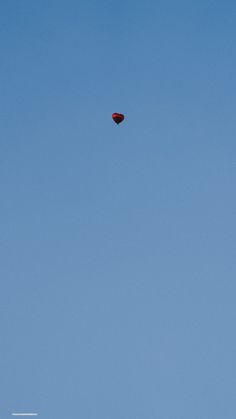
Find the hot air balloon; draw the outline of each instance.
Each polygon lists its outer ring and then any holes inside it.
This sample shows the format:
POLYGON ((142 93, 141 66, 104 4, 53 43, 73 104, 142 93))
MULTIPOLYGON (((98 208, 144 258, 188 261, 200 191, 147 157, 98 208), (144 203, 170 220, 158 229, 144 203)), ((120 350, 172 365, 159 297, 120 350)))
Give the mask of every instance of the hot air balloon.
POLYGON ((117 113, 113 113, 112 116, 112 118, 116 124, 117 124, 121 123, 124 119, 125 118, 123 114, 117 113))

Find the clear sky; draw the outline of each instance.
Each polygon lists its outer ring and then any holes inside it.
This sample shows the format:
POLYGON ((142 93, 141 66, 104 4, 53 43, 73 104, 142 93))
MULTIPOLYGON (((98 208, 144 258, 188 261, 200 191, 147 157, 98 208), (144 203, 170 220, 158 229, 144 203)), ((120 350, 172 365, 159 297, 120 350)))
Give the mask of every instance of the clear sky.
POLYGON ((118 2, 103 0, 20 0, 1 1, 0 8, 0 297, 0 419, 6 419, 14 412, 38 412, 43 419, 236 419, 236 310, 235 306, 236 286, 236 198, 235 194, 236 176, 236 5, 235 1, 122 0, 118 2), (110 118, 113 112, 123 112, 127 118, 117 127, 110 118))

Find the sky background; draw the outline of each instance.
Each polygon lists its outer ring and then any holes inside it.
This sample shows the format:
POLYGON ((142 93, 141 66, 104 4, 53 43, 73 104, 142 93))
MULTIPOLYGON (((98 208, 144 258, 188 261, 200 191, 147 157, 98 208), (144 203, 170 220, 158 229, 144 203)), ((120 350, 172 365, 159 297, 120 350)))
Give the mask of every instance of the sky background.
POLYGON ((43 419, 235 419, 236 411, 236 241, 236 194, 236 51, 236 1, 200 0, 196 1, 132 0, 111 1, 105 0, 22 0, 2 1, 0 5, 0 349, 0 419, 6 419, 14 412, 38 412, 43 419), (117 127, 110 118, 113 112, 125 113, 126 120, 117 127))

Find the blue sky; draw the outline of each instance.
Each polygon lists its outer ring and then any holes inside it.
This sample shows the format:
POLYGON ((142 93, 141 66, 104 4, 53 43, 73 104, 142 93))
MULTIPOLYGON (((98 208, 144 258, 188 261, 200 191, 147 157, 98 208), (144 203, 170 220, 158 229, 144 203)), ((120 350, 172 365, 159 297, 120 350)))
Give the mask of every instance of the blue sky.
POLYGON ((0 116, 0 191, 1 195, 0 244, 0 372, 0 418, 7 418, 15 411, 35 411, 44 419, 82 418, 87 419, 235 419, 236 351, 235 320, 236 198, 235 129, 236 99, 235 67, 236 5, 234 1, 118 1, 24 1, 2 2, 0 9, 1 85, 0 116), (112 112, 123 112, 127 118, 117 127, 111 119, 112 112))

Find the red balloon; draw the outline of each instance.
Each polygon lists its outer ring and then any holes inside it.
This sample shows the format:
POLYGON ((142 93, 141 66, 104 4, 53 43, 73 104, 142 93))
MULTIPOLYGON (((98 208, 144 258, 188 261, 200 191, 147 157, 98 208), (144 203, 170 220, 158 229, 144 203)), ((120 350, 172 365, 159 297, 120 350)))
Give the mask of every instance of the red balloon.
POLYGON ((116 124, 117 124, 121 123, 124 119, 125 118, 123 114, 117 113, 113 113, 112 116, 112 118, 116 124))

